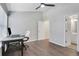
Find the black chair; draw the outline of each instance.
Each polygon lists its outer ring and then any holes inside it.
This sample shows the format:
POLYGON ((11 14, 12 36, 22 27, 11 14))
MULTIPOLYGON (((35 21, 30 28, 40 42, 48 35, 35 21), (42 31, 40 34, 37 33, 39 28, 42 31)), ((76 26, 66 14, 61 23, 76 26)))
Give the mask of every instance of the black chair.
POLYGON ((11 34, 11 30, 8 26, 8 33, 10 37, 11 34))
MULTIPOLYGON (((20 43, 18 42, 13 42, 11 43, 10 43, 7 44, 9 49, 9 45, 12 45, 16 47, 16 49, 18 44, 20 47, 20 43)), ((11 36, 12 32, 11 33, 11 28, 9 26, 8 29, 7 28, 9 36, 11 36)))
MULTIPOLYGON (((24 36, 26 36, 24 38, 28 38, 24 40, 23 38, 23 47, 25 48, 25 51, 29 46, 26 44, 25 46, 24 42, 29 40, 29 36, 30 32, 28 30, 24 36)), ((9 36, 12 34, 11 29, 12 28, 8 27, 8 32, 9 36)), ((19 44, 20 46, 20 42, 16 42, 14 43, 15 45, 19 44)))

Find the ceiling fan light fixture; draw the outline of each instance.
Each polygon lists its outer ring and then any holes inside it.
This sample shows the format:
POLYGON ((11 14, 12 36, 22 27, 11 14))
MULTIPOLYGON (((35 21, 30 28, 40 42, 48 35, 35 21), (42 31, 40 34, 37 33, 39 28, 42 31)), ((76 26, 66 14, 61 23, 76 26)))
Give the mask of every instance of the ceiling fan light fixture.
POLYGON ((42 4, 41 6, 42 8, 46 6, 42 4))
POLYGON ((52 4, 40 3, 40 5, 34 9, 36 9, 36 10, 40 8, 44 8, 45 6, 54 7, 56 5, 52 4))

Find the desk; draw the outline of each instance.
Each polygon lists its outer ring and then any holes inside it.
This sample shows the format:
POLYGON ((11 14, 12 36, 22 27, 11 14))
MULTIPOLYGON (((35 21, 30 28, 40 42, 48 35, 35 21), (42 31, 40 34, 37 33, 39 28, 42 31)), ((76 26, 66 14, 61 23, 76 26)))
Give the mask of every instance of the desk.
POLYGON ((2 56, 6 55, 5 54, 5 44, 12 42, 17 42, 15 41, 21 42, 21 56, 23 56, 23 42, 24 36, 20 36, 18 37, 6 37, 0 40, 1 43, 2 41, 2 56))

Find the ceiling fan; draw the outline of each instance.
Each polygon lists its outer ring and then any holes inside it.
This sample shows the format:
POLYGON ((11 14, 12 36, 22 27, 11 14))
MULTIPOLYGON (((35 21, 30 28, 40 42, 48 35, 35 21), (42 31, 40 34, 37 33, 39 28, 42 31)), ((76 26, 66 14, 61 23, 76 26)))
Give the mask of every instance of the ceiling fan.
POLYGON ((56 5, 52 4, 40 3, 40 5, 34 9, 36 9, 36 10, 42 7, 49 6, 50 7, 54 7, 56 5))

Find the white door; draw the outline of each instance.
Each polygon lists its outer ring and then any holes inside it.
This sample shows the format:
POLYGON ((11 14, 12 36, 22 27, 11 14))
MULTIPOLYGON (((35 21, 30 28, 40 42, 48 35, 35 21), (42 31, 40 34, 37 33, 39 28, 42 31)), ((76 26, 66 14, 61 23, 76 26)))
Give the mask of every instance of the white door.
POLYGON ((49 35, 49 28, 48 25, 49 27, 49 22, 47 21, 39 21, 38 24, 38 40, 48 39, 49 35))
POLYGON ((71 44, 71 21, 69 17, 65 17, 65 42, 66 46, 72 45, 71 44))

